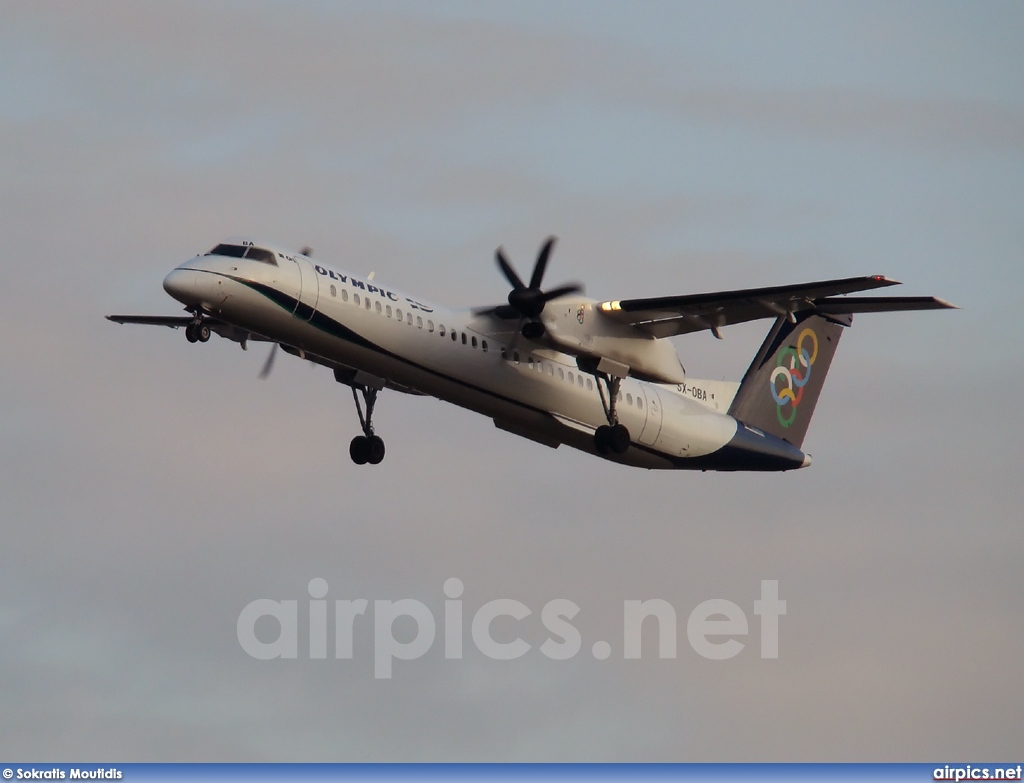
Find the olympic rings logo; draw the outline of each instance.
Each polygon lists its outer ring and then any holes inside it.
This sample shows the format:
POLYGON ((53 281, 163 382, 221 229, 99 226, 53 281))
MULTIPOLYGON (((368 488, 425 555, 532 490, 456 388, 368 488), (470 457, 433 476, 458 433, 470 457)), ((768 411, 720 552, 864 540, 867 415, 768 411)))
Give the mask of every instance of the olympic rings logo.
POLYGON ((577 319, 579 324, 582 325, 585 319, 585 309, 582 305, 577 312, 577 319))
POLYGON ((812 328, 805 328, 799 335, 796 346, 788 346, 778 354, 777 365, 770 378, 770 389, 777 406, 778 420, 783 427, 789 427, 796 418, 797 410, 802 398, 804 388, 810 379, 812 367, 818 355, 818 339, 812 328))

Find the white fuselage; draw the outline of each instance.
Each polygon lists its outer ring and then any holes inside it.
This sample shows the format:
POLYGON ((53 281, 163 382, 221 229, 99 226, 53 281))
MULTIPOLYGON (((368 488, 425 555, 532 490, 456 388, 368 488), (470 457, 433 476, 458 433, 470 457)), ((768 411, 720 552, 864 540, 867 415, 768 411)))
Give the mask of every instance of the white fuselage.
MULTIPOLYGON (((515 322, 501 332, 501 323, 492 317, 423 302, 379 282, 353 276, 317 261, 260 243, 274 253, 276 263, 215 255, 197 256, 168 274, 164 287, 176 299, 246 333, 277 342, 331 366, 350 368, 394 385, 421 392, 491 417, 499 427, 554 447, 562 443, 597 455, 592 433, 607 420, 594 377, 579 370, 575 357, 514 335, 515 322)), ((649 468, 734 469, 726 457, 731 443, 736 448, 738 432, 747 439, 761 435, 726 414, 737 384, 696 381, 671 386, 624 378, 617 407, 619 421, 628 428, 633 443, 624 454, 598 455, 620 463, 649 468)), ((792 467, 799 467, 803 454, 794 448, 792 467)))

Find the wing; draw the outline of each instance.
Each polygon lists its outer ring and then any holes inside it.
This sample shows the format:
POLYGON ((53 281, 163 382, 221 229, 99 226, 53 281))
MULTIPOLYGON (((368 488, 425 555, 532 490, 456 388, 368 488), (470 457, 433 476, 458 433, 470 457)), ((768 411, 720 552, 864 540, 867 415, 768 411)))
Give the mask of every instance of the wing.
POLYGON ((120 324, 129 324, 160 325, 172 328, 184 327, 196 319, 191 316, 144 316, 122 315, 107 315, 107 319, 120 324))
POLYGON ((954 306, 935 298, 918 297, 846 298, 845 294, 900 284, 881 275, 875 275, 792 285, 677 296, 614 301, 601 303, 598 308, 603 316, 631 325, 656 337, 665 337, 705 330, 717 333, 720 327, 748 321, 789 315, 809 310, 825 315, 916 309, 940 309, 954 306))
MULTIPOLYGON (((121 324, 135 324, 164 326, 172 328, 186 327, 195 320, 193 316, 151 316, 129 315, 107 315, 106 319, 121 324)), ((240 343, 244 348, 247 342, 276 342, 258 334, 237 327, 215 318, 205 317, 204 321, 214 333, 232 341, 240 343)))

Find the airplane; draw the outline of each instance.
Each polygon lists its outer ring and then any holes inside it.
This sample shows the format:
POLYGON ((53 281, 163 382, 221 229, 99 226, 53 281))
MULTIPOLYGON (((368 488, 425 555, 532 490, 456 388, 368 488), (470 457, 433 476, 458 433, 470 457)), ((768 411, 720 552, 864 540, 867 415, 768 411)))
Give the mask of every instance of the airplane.
POLYGON ((429 395, 492 418, 498 428, 556 449, 563 444, 620 464, 642 468, 732 471, 783 471, 810 466, 812 457, 801 450, 804 438, 840 337, 858 313, 956 308, 936 297, 853 297, 848 294, 896 285, 897 281, 877 275, 771 287, 676 296, 600 301, 582 296, 582 285, 572 283, 545 290, 541 286, 556 238, 551 236, 542 246, 528 282, 524 282, 499 246, 495 261, 511 287, 505 303, 467 309, 451 309, 410 296, 369 276, 360 277, 313 259, 307 247, 299 253, 248 238, 231 238, 179 265, 162 281, 165 291, 184 306, 185 316, 108 315, 111 322, 183 327, 189 343, 206 343, 214 333, 246 348, 249 342, 273 343, 261 376, 268 374, 278 349, 331 369, 337 381, 351 388, 362 433, 351 440, 349 452, 354 464, 379 464, 386 449, 372 422, 378 395, 384 389, 415 395, 429 395), (670 337, 707 330, 720 339, 723 326, 769 318, 774 323, 740 382, 689 379, 670 337))

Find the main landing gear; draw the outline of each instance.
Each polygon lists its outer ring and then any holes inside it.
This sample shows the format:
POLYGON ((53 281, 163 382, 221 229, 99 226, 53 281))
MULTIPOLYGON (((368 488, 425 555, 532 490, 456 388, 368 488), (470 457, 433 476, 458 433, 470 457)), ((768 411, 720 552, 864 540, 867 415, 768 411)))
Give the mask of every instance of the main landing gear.
POLYGON ((365 386, 352 385, 353 396, 362 429, 364 434, 353 438, 350 445, 350 457, 356 465, 371 464, 379 464, 385 457, 385 445, 382 439, 374 434, 372 415, 377 395, 378 389, 365 386), (360 394, 366 409, 364 416, 363 406, 360 402, 360 394))
POLYGON ((616 407, 621 381, 620 377, 614 376, 595 370, 593 374, 595 378, 608 424, 602 425, 597 428, 594 437, 596 450, 601 454, 623 454, 629 449, 631 438, 628 428, 624 425, 618 422, 616 407))

